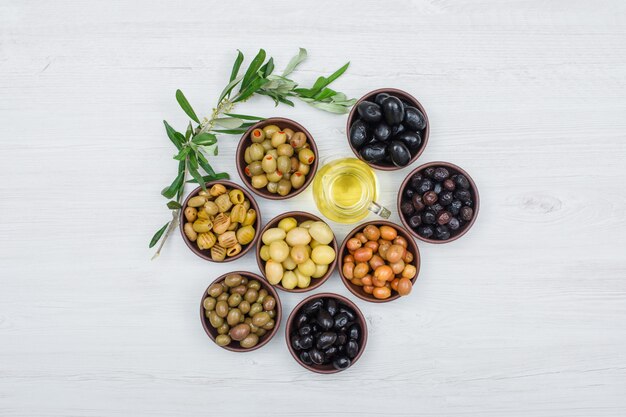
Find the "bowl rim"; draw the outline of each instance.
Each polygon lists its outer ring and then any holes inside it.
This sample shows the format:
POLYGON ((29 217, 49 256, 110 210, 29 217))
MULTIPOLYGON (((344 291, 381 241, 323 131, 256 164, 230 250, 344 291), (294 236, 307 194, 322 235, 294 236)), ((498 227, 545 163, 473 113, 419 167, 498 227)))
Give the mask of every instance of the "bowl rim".
POLYGON ((362 96, 353 106, 348 116, 346 124, 346 135, 349 147, 356 157, 364 162, 374 169, 385 171, 394 171, 404 169, 408 167, 416 161, 423 153, 428 143, 430 131, 430 124, 429 119, 424 107, 416 98, 406 91, 395 88, 380 88, 371 91, 362 96), (422 112, 426 121, 426 125, 422 139, 422 143, 420 148, 416 154, 409 161, 406 166, 400 167, 393 165, 384 165, 372 163, 365 161, 357 150, 355 149, 350 140, 350 129, 354 118, 356 117, 357 107, 361 102, 380 93, 387 93, 393 95, 398 95, 411 103, 422 112))
MULTIPOLYGON (((244 247, 240 253, 232 257, 227 257, 222 261, 217 261, 213 260, 210 254, 206 254, 195 245, 195 243, 190 241, 184 233, 184 225, 186 222, 184 215, 184 210, 190 198, 197 195, 203 189, 199 186, 190 192, 183 202, 179 215, 179 227, 183 240, 192 252, 201 258, 214 263, 224 263, 231 262, 242 257, 254 247, 259 238, 259 233, 256 233, 252 241, 244 247)), ((256 211, 257 217, 255 223, 255 229, 258 231, 261 227, 261 214, 259 206, 251 194, 245 188, 240 185, 228 180, 213 180, 215 181, 206 182, 205 186, 207 189, 216 184, 221 184, 233 188, 241 190, 250 202, 250 206, 256 211)))
POLYGON ((303 192, 311 183, 317 171, 319 160, 319 152, 315 140, 309 131, 299 123, 291 119, 280 117, 272 117, 260 121, 249 127, 247 131, 240 138, 235 154, 235 159, 237 171, 242 181, 251 192, 261 197, 272 200, 284 200, 289 199, 303 192), (290 124, 296 126, 298 130, 302 132, 307 136, 307 140, 310 145, 310 149, 314 152, 315 158, 314 162, 310 166, 310 170, 302 187, 296 190, 292 189, 286 196, 271 193, 265 189, 257 189, 251 186, 251 181, 244 171, 243 156, 248 141, 251 133, 254 129, 262 127, 269 124, 282 124, 290 124))
POLYGON ((435 244, 443 244, 452 242, 458 239, 467 233, 473 226, 478 216, 480 205, 480 198, 478 189, 472 177, 462 168, 452 163, 444 161, 433 161, 422 164, 411 171, 402 182, 397 195, 397 208, 401 222, 413 237, 425 242, 435 244), (400 209, 402 200, 402 195, 411 177, 415 174, 431 166, 442 166, 456 171, 466 177, 470 183, 470 189, 474 197, 474 214, 472 219, 463 228, 459 233, 445 240, 438 240, 429 238, 425 238, 421 236, 411 228, 409 227, 408 223, 400 209))
MULTIPOLYGON (((333 238, 331 247, 335 250, 336 255, 334 261, 329 264, 328 269, 325 275, 319 278, 311 278, 312 282, 308 287, 302 288, 286 289, 280 283, 273 286, 283 291, 294 293, 302 293, 311 291, 321 286, 330 278, 336 267, 338 259, 338 243, 334 231, 333 232, 333 238), (314 279, 316 282, 312 283, 314 279)), ((259 234, 260 237, 269 229, 276 226, 282 219, 289 217, 305 217, 309 220, 318 221, 322 221, 328 225, 328 223, 314 214, 302 211, 291 211, 278 215, 273 218, 264 226, 259 234)), ((263 261, 260 256, 261 244, 258 244, 256 251, 256 258, 259 269, 263 277, 269 285, 271 285, 267 279, 265 272, 265 265, 266 261, 263 261)))
POLYGON ((275 326, 270 332, 263 336, 258 344, 251 348, 244 348, 235 346, 231 346, 232 342, 228 345, 218 347, 231 351, 240 353, 253 351, 262 347, 268 343, 275 335, 278 331, 282 318, 282 304, 277 291, 259 275, 248 271, 232 271, 221 275, 211 282, 204 291, 203 295, 200 301, 200 317, 203 328, 205 332, 214 343, 218 346, 215 342, 216 337, 211 330, 215 330, 210 324, 205 316, 203 302, 208 296, 208 289, 214 284, 223 281, 228 275, 235 274, 243 275, 249 279, 252 278, 258 280, 261 284, 276 300, 276 307, 275 326))
POLYGON ((421 256, 419 247, 406 228, 387 220, 373 220, 361 224, 357 226, 348 233, 342 243, 339 255, 339 267, 338 265, 339 274, 343 283, 350 292, 359 298, 366 301, 376 303, 384 303, 393 301, 402 297, 396 292, 386 299, 377 299, 372 295, 366 294, 362 294, 362 291, 357 290, 357 286, 353 284, 345 276, 343 272, 343 258, 347 249, 347 241, 352 237, 369 225, 381 226, 384 225, 391 226, 399 232, 403 234, 408 246, 414 249, 414 259, 412 263, 416 268, 416 274, 410 281, 414 284, 419 276, 421 265, 421 256))
POLYGON ((298 303, 292 310, 286 321, 285 330, 285 338, 288 349, 295 361, 307 370, 321 374, 332 374, 344 371, 353 367, 360 358, 365 350, 367 344, 368 334, 367 320, 358 306, 351 300, 344 296, 335 293, 325 292, 310 295, 298 303), (352 360, 349 367, 342 370, 338 370, 333 368, 327 369, 319 369, 314 366, 305 364, 300 360, 297 354, 291 345, 289 338, 291 331, 293 321, 298 311, 307 303, 318 298, 333 298, 347 305, 353 309, 358 318, 358 321, 362 328, 361 331, 362 335, 361 338, 360 349, 356 357, 352 360))

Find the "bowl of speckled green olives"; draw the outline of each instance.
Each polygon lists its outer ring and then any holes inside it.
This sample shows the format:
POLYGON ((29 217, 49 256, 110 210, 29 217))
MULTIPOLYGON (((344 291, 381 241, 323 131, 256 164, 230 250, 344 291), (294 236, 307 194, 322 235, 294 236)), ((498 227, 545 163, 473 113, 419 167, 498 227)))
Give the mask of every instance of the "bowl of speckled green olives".
POLYGON ((236 154, 236 163, 238 172, 242 180, 251 191, 264 198, 276 200, 288 199, 302 192, 312 181, 318 166, 318 151, 315 143, 310 133, 301 124, 289 119, 276 117, 260 121, 249 128, 240 140, 236 154))
POLYGON ((277 332, 282 316, 282 306, 276 290, 261 277, 253 273, 245 271, 236 271, 222 275, 213 281, 204 292, 200 304, 200 317, 202 325, 207 335, 219 346, 225 349, 236 352, 244 352, 256 350, 268 343, 277 332))

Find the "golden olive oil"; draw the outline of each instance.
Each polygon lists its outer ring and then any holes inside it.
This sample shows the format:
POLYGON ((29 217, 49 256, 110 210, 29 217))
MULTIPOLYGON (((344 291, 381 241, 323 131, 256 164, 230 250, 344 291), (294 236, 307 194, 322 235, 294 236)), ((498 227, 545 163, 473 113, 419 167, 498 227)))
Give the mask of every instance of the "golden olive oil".
POLYGON ((354 223, 366 218, 370 210, 384 217, 388 217, 390 212, 374 203, 378 197, 378 183, 374 171, 364 162, 355 158, 344 158, 331 161, 318 170, 313 183, 313 194, 317 207, 324 216, 339 223, 354 223))

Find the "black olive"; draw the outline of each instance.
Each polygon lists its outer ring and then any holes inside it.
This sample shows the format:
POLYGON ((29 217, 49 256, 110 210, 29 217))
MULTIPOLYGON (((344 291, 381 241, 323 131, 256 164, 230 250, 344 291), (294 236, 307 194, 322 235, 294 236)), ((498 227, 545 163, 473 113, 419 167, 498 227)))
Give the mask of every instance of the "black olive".
MULTIPOLYGON (((317 349, 319 349, 323 350, 333 345, 335 342, 337 338, 337 334, 334 332, 324 332, 319 335, 317 339, 316 345, 317 349)), ((301 346, 302 345, 302 341, 300 341, 301 346)))
POLYGON ((339 350, 337 346, 331 346, 324 350, 324 353, 327 359, 330 359, 337 355, 339 352, 339 350))
POLYGON ((440 182, 436 182, 434 187, 433 190, 438 196, 441 192, 443 188, 440 182))
POLYGON ((455 230, 459 229, 460 225, 460 224, 459 220, 455 217, 452 217, 448 223, 447 225, 450 230, 455 230))
POLYGON ((344 333, 339 333, 335 342, 335 345, 338 346, 345 345, 348 339, 348 336, 344 333))
POLYGON ((419 194, 415 194, 412 199, 412 203, 414 207, 415 211, 419 212, 425 208, 425 204, 423 202, 422 198, 419 194))
POLYGON ((424 176, 428 178, 433 178, 434 172, 435 172, 435 168, 433 167, 427 167, 423 172, 424 176))
POLYGON ((299 328, 298 332, 301 336, 304 335, 311 334, 313 329, 311 324, 307 323, 308 324, 305 324, 299 328))
POLYGON ((426 120, 424 116, 420 110, 414 107, 410 106, 405 106, 405 112, 403 122, 404 125, 409 128, 415 130, 423 130, 426 126, 426 120))
POLYGON ((390 125, 397 125, 401 123, 404 118, 404 106, 402 102, 398 98, 393 96, 389 96, 383 100, 381 106, 385 121, 390 125))
POLYGON ((329 330, 333 325, 334 321, 332 317, 328 311, 321 309, 318 313, 317 318, 317 322, 322 329, 325 330, 329 330))
POLYGON ((346 307, 342 305, 342 306, 339 307, 339 312, 341 313, 345 313, 348 317, 350 321, 354 321, 356 317, 355 316, 354 312, 349 308, 346 307))
POLYGON ((320 329, 317 323, 315 322, 313 322, 312 325, 312 333, 315 334, 319 332, 320 330, 320 329))
POLYGON ((350 142, 357 150, 361 148, 364 144, 368 142, 368 127, 363 121, 359 119, 352 124, 350 128, 350 142))
POLYGON ((451 204, 454 199, 453 194, 451 191, 445 191, 439 194, 439 203, 444 206, 451 204))
POLYGON ((464 175, 460 174, 458 174, 453 178, 457 186, 458 186, 463 189, 469 189, 470 185, 469 181, 464 175))
POLYGON ((307 323, 308 319, 308 317, 307 315, 303 313, 299 313, 296 318, 295 321, 295 327, 298 328, 299 328, 306 323, 307 323))
POLYGON ((391 137, 391 128, 386 123, 382 122, 381 122, 375 126, 373 133, 373 137, 377 140, 381 141, 385 141, 391 137))
POLYGON ((437 203, 431 206, 430 209, 436 214, 437 214, 445 209, 444 208, 441 204, 440 205, 438 201, 437 203))
POLYGON ((387 144, 380 142, 376 142, 365 145, 362 149, 361 147, 360 154, 366 162, 374 162, 374 163, 382 161, 385 157, 387 152, 387 144))
POLYGON ((338 370, 342 370, 347 368, 351 365, 350 359, 344 356, 340 356, 340 357, 335 358, 332 363, 334 368, 338 370))
POLYGON ((422 201, 423 201, 425 205, 430 206, 434 205, 438 200, 438 195, 433 191, 427 191, 422 197, 422 201))
POLYGON ((451 214, 455 215, 459 214, 460 210, 463 205, 461 201, 456 199, 452 201, 452 203, 448 206, 447 210, 451 212, 451 214))
POLYGON ((434 228, 431 226, 422 226, 417 229, 417 233, 421 236, 425 238, 431 238, 434 233, 434 228))
POLYGON ((423 223, 428 225, 435 224, 436 222, 436 214, 432 211, 429 210, 422 213, 422 221, 423 223))
POLYGON ((359 351, 359 346, 357 341, 355 340, 351 340, 347 343, 346 348, 346 352, 349 358, 352 359, 357 356, 357 355, 359 351))
POLYGON ((338 310, 338 305, 335 299, 329 298, 326 301, 326 309, 331 316, 335 316, 338 310))
POLYGON ((386 93, 380 93, 378 94, 377 94, 374 101, 379 105, 381 105, 383 100, 390 96, 386 93))
POLYGON ((405 216, 410 216, 413 214, 415 210, 413 205, 411 201, 405 200, 404 199, 401 203, 400 210, 405 216))
POLYGON ((310 315, 318 311, 323 305, 323 300, 321 299, 317 299, 308 303, 303 307, 303 311, 305 314, 310 315))
POLYGON ((439 167, 434 170, 433 178, 437 181, 443 181, 449 177, 449 171, 444 167, 439 167))
POLYGON ((350 339, 359 340, 360 332, 360 328, 358 324, 355 324, 351 326, 348 331, 348 335, 350 339))
POLYGON ((409 226, 414 229, 420 226, 422 222, 421 217, 418 215, 414 215, 416 216, 412 216, 409 220, 409 226))
POLYGON ((442 225, 440 225, 436 227, 435 232, 435 237, 440 240, 446 240, 450 238, 450 234, 449 230, 446 226, 442 225))
POLYGON ((321 365, 325 362, 326 359, 324 353, 321 351, 316 349, 312 349, 309 351, 309 355, 311 360, 314 364, 321 365))
POLYGON ((339 329, 345 326, 346 326, 349 321, 349 318, 347 314, 343 313, 338 313, 334 318, 334 328, 339 329))
POLYGON ((418 172, 411 177, 410 181, 410 185, 413 189, 417 189, 419 186, 423 178, 422 174, 418 172))
POLYGON ((302 351, 299 356, 300 360, 304 363, 308 365, 310 365, 312 364, 312 360, 311 359, 308 351, 302 351))
POLYGON ((469 190, 458 190, 454 192, 454 197, 464 203, 467 204, 472 202, 472 199, 471 194, 469 190))
POLYGON ((463 207, 462 209, 461 207, 460 213, 461 219, 465 221, 469 221, 472 219, 473 213, 473 209, 470 207, 463 207))
POLYGON ((445 211, 442 211, 437 214, 437 223, 440 225, 444 225, 448 224, 452 217, 452 216, 449 212, 445 211))
POLYGON ((452 179, 448 178, 443 182, 443 186, 446 190, 453 191, 454 191, 456 187, 455 183, 452 179))
POLYGON ((395 136, 394 135, 394 140, 398 140, 405 144, 408 149, 414 154, 418 151, 421 145, 422 141, 421 135, 419 133, 415 132, 408 131, 404 131, 395 136))
POLYGON ((434 185, 433 181, 427 178, 424 178, 419 185, 417 189, 418 193, 423 194, 433 189, 434 185))
POLYGON ((405 131, 406 130, 404 126, 405 125, 400 124, 391 127, 391 133, 392 137, 397 135, 405 131))
POLYGON ((396 140, 394 140, 389 143, 387 150, 388 154, 389 154, 394 165, 401 167, 406 166, 409 162, 411 158, 411 154, 409 150, 403 142, 396 140))
POLYGON ((300 339, 298 335, 296 334, 292 334, 291 339, 291 343, 292 347, 296 350, 301 350, 302 348, 300 344, 300 339))
POLYGON ((377 122, 381 120, 382 116, 381 106, 375 103, 368 101, 363 101, 357 105, 357 110, 363 121, 370 123, 377 122))
POLYGON ((306 334, 308 335, 301 336, 299 340, 299 346, 303 349, 308 349, 312 347, 315 340, 313 335, 311 334, 306 334))
POLYGON ((410 199, 412 198, 415 193, 415 192, 412 188, 408 187, 404 189, 404 196, 410 199))

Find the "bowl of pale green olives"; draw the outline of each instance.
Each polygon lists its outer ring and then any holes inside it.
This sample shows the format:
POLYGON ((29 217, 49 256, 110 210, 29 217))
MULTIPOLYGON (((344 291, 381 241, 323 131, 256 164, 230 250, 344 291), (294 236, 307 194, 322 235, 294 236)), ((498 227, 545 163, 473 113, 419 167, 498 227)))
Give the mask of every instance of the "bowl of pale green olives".
POLYGON ((318 166, 318 151, 315 143, 310 133, 301 124, 289 119, 276 117, 261 121, 250 127, 240 140, 236 154, 236 163, 238 172, 242 180, 251 191, 264 198, 276 200, 288 199, 302 192, 312 181, 318 166))
POLYGON ((225 349, 236 352, 246 352, 256 350, 268 343, 277 332, 282 316, 282 307, 277 291, 261 277, 253 273, 244 271, 235 271, 220 276, 204 291, 200 305, 200 317, 202 325, 207 335, 219 346, 225 349))

